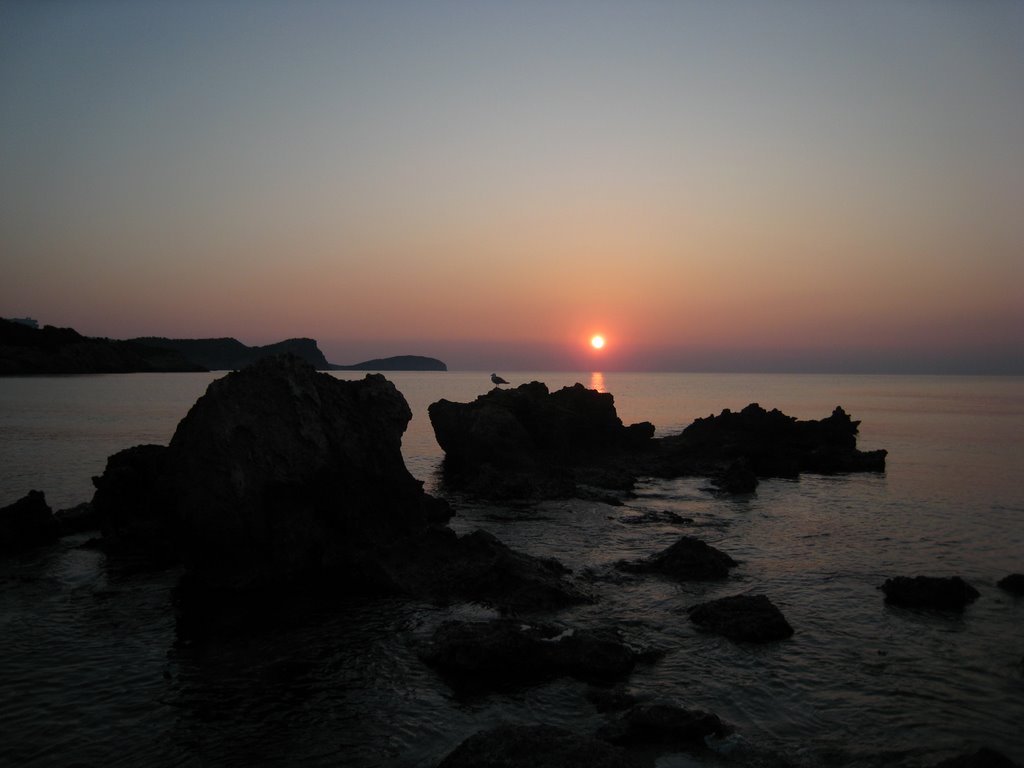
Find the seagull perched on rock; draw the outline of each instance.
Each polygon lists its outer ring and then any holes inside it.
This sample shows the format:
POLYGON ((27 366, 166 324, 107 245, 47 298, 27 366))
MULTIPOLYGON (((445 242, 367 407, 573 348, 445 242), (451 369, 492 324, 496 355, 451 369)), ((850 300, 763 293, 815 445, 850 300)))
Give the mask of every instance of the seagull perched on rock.
POLYGON ((506 380, 499 376, 495 373, 492 373, 490 378, 493 384, 497 385, 508 384, 506 380))

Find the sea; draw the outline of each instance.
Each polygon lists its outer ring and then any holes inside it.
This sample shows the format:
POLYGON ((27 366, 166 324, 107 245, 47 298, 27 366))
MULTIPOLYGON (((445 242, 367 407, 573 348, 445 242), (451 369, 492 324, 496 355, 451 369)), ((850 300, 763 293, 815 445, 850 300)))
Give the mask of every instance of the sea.
MULTIPOLYGON (((716 497, 701 478, 642 479, 622 506, 578 500, 506 505, 455 498, 452 526, 459 534, 484 528, 515 549, 561 561, 598 596, 599 601, 544 617, 567 628, 615 625, 632 646, 661 651, 658 659, 639 665, 623 685, 628 694, 716 713, 733 731, 698 750, 664 754, 655 763, 662 768, 725 765, 741 759, 767 765, 919 768, 986 746, 1024 764, 1024 601, 996 587, 999 578, 1024 571, 1024 377, 547 372, 500 372, 512 385, 541 380, 552 390, 577 383, 612 394, 623 422, 651 421, 660 436, 679 431, 695 419, 755 402, 803 419, 824 418, 839 404, 860 424, 859 448, 889 450, 886 472, 764 480, 751 496, 716 497), (685 610, 694 604, 735 593, 767 594, 796 630, 791 640, 746 646, 694 628, 685 610), (658 553, 684 535, 695 535, 741 562, 722 582, 684 583, 615 571, 614 562, 658 553), (889 576, 963 576, 981 595, 962 615, 887 606, 878 588, 889 576)), ((443 620, 494 618, 485 606, 360 597, 310 609, 291 622, 193 646, 176 645, 170 594, 180 571, 131 572, 118 568, 80 534, 0 562, 0 766, 434 766, 469 735, 500 723, 548 723, 591 735, 608 719, 591 702, 587 685, 570 678, 489 694, 454 691, 417 655, 443 620)), ((38 488, 55 510, 88 501, 109 454, 140 443, 168 443, 178 422, 218 373, 0 378, 0 507, 38 488)), ((402 441, 406 465, 430 492, 438 492, 440 451, 426 411, 435 400, 469 401, 491 389, 489 372, 452 371, 440 373, 386 373, 408 400, 414 416, 402 441)))

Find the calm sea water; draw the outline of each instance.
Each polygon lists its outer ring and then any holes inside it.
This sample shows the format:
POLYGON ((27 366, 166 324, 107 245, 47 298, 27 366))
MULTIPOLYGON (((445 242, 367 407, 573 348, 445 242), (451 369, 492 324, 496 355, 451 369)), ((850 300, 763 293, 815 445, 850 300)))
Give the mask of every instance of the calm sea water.
MULTIPOLYGON (((890 450, 886 474, 765 481, 751 498, 721 499, 706 494, 701 480, 644 481, 624 508, 571 500, 518 508, 461 504, 452 526, 462 532, 484 527, 515 548, 563 561, 598 592, 601 602, 559 613, 555 619, 576 627, 616 622, 632 643, 667 651, 659 662, 638 668, 626 683, 630 692, 716 712, 737 728, 709 754, 664 756, 660 767, 714 764, 715 755, 743 748, 780 753, 799 766, 922 766, 977 746, 990 746, 1024 762, 1024 604, 995 587, 998 578, 1024 569, 1024 379, 1017 377, 503 373, 512 382, 544 380, 552 389, 577 382, 613 393, 623 421, 651 420, 664 435, 699 417, 756 402, 802 418, 821 418, 839 404, 861 422, 860 448, 890 450), (743 646, 693 630, 684 610, 694 603, 736 592, 767 593, 797 630, 792 640, 763 647, 743 646), (742 562, 725 583, 680 585, 654 578, 614 575, 611 562, 655 553, 686 533, 699 536, 742 562), (961 617, 885 607, 877 586, 891 575, 963 575, 982 595, 961 617), (669 510, 693 523, 631 523, 648 513, 669 510)), ((491 616, 484 608, 369 599, 306 617, 295 626, 188 650, 176 649, 168 595, 178 573, 120 574, 77 537, 0 562, 0 763, 31 766, 103 765, 232 766, 237 764, 429 767, 475 730, 505 721, 546 722, 590 732, 602 723, 579 682, 563 680, 509 694, 459 697, 418 661, 417 650, 445 618, 491 616)), ((217 374, 0 378, 0 506, 38 487, 55 509, 87 500, 109 454, 140 442, 167 443, 181 417, 217 374)), ((440 454, 426 416, 426 405, 440 398, 468 401, 491 387, 486 372, 390 373, 415 414, 402 446, 410 470, 434 489, 440 454)))

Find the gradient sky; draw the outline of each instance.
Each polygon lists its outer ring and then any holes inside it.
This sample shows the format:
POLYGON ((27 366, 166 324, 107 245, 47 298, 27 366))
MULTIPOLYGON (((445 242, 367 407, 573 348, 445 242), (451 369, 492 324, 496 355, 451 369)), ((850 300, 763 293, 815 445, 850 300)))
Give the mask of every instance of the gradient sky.
POLYGON ((712 2, 143 2, 5 2, 0 6, 0 316, 28 316, 95 336, 235 337, 248 344, 314 336, 333 363, 405 353, 439 356, 455 369, 1024 371, 1024 3, 1014 1, 712 2), (588 351, 585 339, 599 331, 609 340, 601 354, 588 351))

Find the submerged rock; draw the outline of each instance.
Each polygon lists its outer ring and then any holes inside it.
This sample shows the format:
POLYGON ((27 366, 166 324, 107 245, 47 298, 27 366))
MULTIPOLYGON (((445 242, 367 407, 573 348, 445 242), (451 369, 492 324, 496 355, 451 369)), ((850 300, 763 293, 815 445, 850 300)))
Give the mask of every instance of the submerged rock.
POLYGON ((629 674, 636 662, 636 655, 612 630, 600 631, 565 629, 546 624, 534 624, 512 619, 499 619, 485 622, 447 621, 438 628, 429 647, 421 655, 422 660, 446 674, 458 686, 481 690, 534 683, 568 675, 585 681, 610 683, 629 674))
POLYGON ((611 743, 626 746, 640 746, 685 747, 702 744, 707 736, 723 736, 727 729, 716 715, 697 710, 687 710, 673 704, 656 702, 638 704, 628 709, 600 730, 597 736, 611 743))
POLYGON ((698 539, 690 536, 683 536, 674 544, 665 550, 644 560, 636 561, 619 561, 615 566, 622 570, 644 573, 658 573, 680 580, 709 580, 726 578, 730 568, 735 567, 738 563, 728 555, 698 539))
POLYGON ((988 748, 982 748, 974 752, 961 755, 948 759, 936 764, 931 768, 1020 768, 1019 764, 1015 762, 1003 754, 988 748))
POLYGON ((734 595, 694 606, 687 611, 692 621, 702 628, 722 635, 736 641, 765 643, 788 638, 793 635, 794 631, 778 608, 764 595, 734 595))
POLYGON ((996 583, 998 587, 1017 596, 1024 596, 1024 574, 1017 573, 1006 576, 996 583))
POLYGON ((980 596, 979 592, 957 575, 948 578, 938 577, 918 576, 916 577, 898 577, 887 579, 880 588, 885 594, 886 602, 905 607, 913 607, 955 611, 961 611, 980 596))
POLYGON ((523 725, 510 724, 479 732, 466 740, 438 764, 438 768, 640 768, 640 764, 623 750, 598 739, 582 736, 566 729, 545 725, 523 725))
POLYGON ((540 558, 512 550, 492 535, 481 530, 459 537, 449 529, 432 529, 419 539, 412 539, 383 553, 379 561, 389 580, 401 591, 439 600, 461 599, 480 603, 511 613, 545 611, 591 601, 591 596, 566 579, 571 571, 553 559, 540 558))
POLYGON ((31 490, 23 497, 14 503, 0 509, 0 554, 10 554, 24 551, 43 544, 51 543, 57 540, 60 534, 58 522, 45 499, 45 494, 38 490, 31 490))

